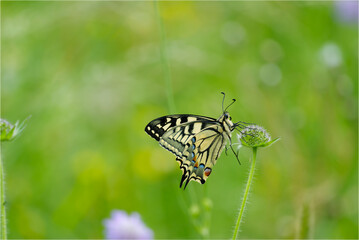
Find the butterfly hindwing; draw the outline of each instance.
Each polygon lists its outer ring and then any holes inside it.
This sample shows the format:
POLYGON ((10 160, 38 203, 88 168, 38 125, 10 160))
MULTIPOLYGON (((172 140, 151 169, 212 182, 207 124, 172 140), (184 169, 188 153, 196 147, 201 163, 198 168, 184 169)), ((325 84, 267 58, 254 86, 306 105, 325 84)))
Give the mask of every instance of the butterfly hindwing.
POLYGON ((176 159, 179 164, 183 174, 180 183, 180 188, 185 181, 184 189, 191 180, 204 184, 210 174, 211 174, 213 165, 215 164, 226 143, 226 137, 222 134, 223 130, 220 124, 214 124, 206 128, 205 128, 198 133, 191 137, 190 141, 187 142, 186 147, 184 151, 188 156, 184 155, 182 158, 178 157, 176 159))

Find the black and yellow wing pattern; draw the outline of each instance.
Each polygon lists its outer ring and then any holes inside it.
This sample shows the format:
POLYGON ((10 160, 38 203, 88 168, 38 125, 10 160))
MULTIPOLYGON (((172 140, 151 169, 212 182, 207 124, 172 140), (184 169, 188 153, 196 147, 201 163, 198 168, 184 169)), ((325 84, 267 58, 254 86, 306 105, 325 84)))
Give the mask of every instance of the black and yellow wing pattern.
POLYGON ((224 112, 222 116, 218 119, 195 115, 184 114, 164 116, 153 120, 145 127, 145 131, 152 137, 157 140, 162 147, 176 155, 176 160, 179 164, 182 171, 182 177, 180 183, 180 188, 184 183, 184 189, 191 180, 204 184, 211 173, 213 167, 230 137, 235 125, 231 121, 228 113, 224 112))

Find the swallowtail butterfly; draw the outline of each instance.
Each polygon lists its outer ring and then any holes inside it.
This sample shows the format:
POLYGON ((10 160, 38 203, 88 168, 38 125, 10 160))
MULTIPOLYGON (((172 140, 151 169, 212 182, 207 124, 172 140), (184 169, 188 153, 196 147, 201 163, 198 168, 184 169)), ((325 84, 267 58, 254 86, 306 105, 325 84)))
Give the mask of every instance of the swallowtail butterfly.
POLYGON ((159 142, 162 147, 171 152, 176 156, 176 160, 179 164, 183 174, 180 183, 180 188, 185 181, 184 190, 190 181, 195 181, 204 184, 211 173, 212 169, 225 146, 229 142, 230 146, 238 161, 238 157, 232 147, 231 138, 231 134, 238 126, 243 128, 242 122, 233 123, 229 114, 226 109, 235 102, 235 100, 223 110, 223 104, 225 95, 222 91, 223 96, 222 105, 223 114, 218 119, 202 116, 186 114, 181 114, 164 116, 153 120, 145 127, 145 131, 152 137, 159 142))

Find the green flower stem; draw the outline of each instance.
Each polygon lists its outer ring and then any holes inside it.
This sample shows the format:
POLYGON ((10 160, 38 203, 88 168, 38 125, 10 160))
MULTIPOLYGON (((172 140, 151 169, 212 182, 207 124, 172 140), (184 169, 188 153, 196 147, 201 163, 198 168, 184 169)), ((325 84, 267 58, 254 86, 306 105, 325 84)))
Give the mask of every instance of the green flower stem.
POLYGON ((0 239, 4 240, 8 238, 6 236, 7 234, 6 221, 5 202, 5 190, 4 175, 3 164, 1 156, 0 157, 0 205, 1 203, 0 212, 0 226, 0 239))
POLYGON ((257 147, 253 147, 253 158, 250 170, 250 174, 249 174, 245 191, 238 217, 235 228, 235 229, 232 240, 233 239, 234 240, 237 238, 238 232, 242 218, 246 203, 249 192, 250 186, 254 175, 256 159, 257 149, 257 147))
POLYGON ((160 55, 161 63, 163 67, 164 73, 165 82, 167 91, 168 105, 170 113, 174 114, 175 110, 175 106, 173 93, 171 75, 171 71, 169 65, 166 48, 166 38, 163 24, 162 19, 160 12, 160 8, 158 0, 153 1, 155 5, 155 9, 157 17, 157 21, 158 27, 160 31, 160 55))

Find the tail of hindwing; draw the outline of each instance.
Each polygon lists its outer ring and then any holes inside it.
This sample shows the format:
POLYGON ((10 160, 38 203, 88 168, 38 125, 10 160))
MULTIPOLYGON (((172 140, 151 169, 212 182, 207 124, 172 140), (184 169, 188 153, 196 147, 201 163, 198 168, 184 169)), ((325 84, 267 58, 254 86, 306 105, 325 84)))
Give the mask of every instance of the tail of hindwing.
POLYGON ((198 168, 194 169, 194 165, 189 163, 191 162, 186 159, 184 159, 176 158, 176 160, 179 164, 182 171, 182 175, 180 183, 180 189, 184 183, 184 188, 185 190, 187 186, 190 181, 196 181, 202 184, 204 184, 206 180, 206 178, 204 178, 204 171, 198 168))

